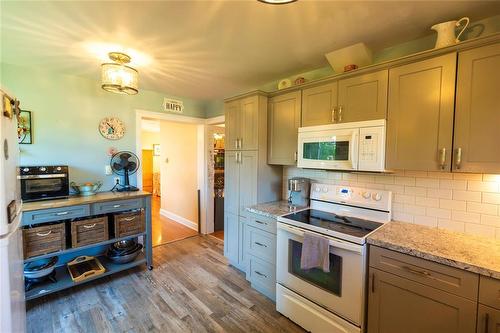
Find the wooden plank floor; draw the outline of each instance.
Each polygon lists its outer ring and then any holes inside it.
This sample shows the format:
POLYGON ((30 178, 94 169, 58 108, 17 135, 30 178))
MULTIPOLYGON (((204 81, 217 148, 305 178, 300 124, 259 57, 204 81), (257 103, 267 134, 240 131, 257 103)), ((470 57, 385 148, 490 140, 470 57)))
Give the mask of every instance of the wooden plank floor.
POLYGON ((229 266, 223 255, 223 244, 214 237, 197 236, 154 248, 154 271, 147 271, 143 266, 32 301, 27 304, 28 332, 174 332, 304 332, 301 328, 275 311, 275 304, 251 288, 242 273, 229 266))

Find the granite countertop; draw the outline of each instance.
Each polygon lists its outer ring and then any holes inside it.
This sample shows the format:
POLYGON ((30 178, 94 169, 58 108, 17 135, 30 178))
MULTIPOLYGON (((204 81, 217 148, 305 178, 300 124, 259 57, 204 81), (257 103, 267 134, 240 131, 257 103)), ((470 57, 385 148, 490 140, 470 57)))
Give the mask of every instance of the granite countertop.
POLYGON ((22 212, 54 208, 65 207, 83 204, 90 204, 100 202, 112 201, 116 200, 131 199, 149 196, 151 196, 151 193, 143 191, 137 191, 133 192, 100 192, 95 195, 86 197, 82 196, 72 195, 68 198, 64 199, 59 199, 49 200, 30 202, 23 202, 22 207, 22 212))
POLYGON ((276 218, 280 216, 288 214, 293 212, 299 210, 306 208, 307 207, 298 207, 294 210, 290 210, 289 206, 287 201, 283 200, 277 201, 264 203, 251 206, 246 208, 247 211, 257 214, 272 218, 276 218))
POLYGON ((399 222, 390 222, 370 234, 367 239, 368 243, 374 245, 457 268, 476 273, 493 278, 500 279, 500 241, 492 239, 469 235, 461 233, 418 225, 399 222))

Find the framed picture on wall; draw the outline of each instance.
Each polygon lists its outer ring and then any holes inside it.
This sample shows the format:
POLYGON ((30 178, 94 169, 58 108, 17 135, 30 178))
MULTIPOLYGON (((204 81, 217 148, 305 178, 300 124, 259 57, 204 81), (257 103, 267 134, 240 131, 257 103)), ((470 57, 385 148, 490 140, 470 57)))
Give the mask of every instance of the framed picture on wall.
POLYGON ((160 156, 160 144, 153 144, 153 156, 160 156))
POLYGON ((29 111, 21 110, 18 119, 18 143, 21 144, 32 144, 33 142, 32 123, 32 115, 31 111, 29 111))

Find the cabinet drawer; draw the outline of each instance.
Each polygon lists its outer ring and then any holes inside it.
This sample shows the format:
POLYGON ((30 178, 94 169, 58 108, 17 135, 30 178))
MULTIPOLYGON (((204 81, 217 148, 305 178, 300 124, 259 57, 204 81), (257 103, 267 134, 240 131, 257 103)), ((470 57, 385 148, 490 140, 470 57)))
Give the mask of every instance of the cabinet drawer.
POLYGON ((478 288, 478 275, 473 273, 450 267, 408 255, 389 250, 374 246, 370 246, 369 266, 373 267, 438 289, 473 300, 477 300, 478 288))
POLYGON ((108 218, 107 216, 101 217, 71 222, 71 239, 72 247, 74 248, 91 244, 93 244, 108 240, 108 218))
POLYGON ((245 212, 247 217, 247 224, 261 230, 266 231, 270 233, 275 234, 277 233, 276 224, 277 220, 269 217, 262 216, 248 212, 245 212))
POLYGON ((257 257, 266 261, 270 263, 275 263, 276 257, 276 235, 255 228, 251 226, 247 225, 246 230, 246 234, 245 238, 246 244, 246 249, 247 253, 257 257))
POLYGON ((53 208, 41 210, 24 212, 22 217, 23 225, 37 224, 41 223, 57 221, 82 217, 90 215, 90 210, 88 205, 80 205, 76 206, 57 208, 53 208))
POLYGON ((145 232, 145 220, 142 212, 130 212, 132 213, 114 214, 114 229, 116 238, 134 235, 145 232))
POLYGON ((479 302, 483 304, 488 305, 497 309, 500 310, 500 281, 492 278, 482 276, 480 277, 479 294, 479 302))
POLYGON ((58 224, 45 225, 23 229, 23 245, 24 259, 63 250, 66 248, 65 225, 64 223, 56 223, 58 224))
POLYGON ((271 299, 275 299, 276 278, 275 276, 276 266, 268 263, 256 257, 249 255, 247 261, 247 271, 246 269, 247 278, 251 283, 253 287, 271 299))
POLYGON ((477 325, 477 333, 496 333, 500 332, 500 310, 479 304, 478 308, 477 325))
POLYGON ((125 200, 97 203, 93 205, 93 215, 110 213, 124 211, 129 210, 138 209, 143 207, 143 203, 142 199, 131 199, 129 200, 125 200))

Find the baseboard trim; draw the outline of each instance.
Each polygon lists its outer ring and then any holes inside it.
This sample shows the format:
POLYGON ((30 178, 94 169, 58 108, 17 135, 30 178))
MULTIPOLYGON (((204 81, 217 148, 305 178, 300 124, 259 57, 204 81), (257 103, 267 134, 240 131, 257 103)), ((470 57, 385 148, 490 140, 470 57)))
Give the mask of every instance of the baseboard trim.
POLYGON ((171 212, 164 209, 160 209, 160 215, 164 216, 172 220, 189 228, 193 230, 198 231, 198 224, 191 221, 174 213, 171 212))

